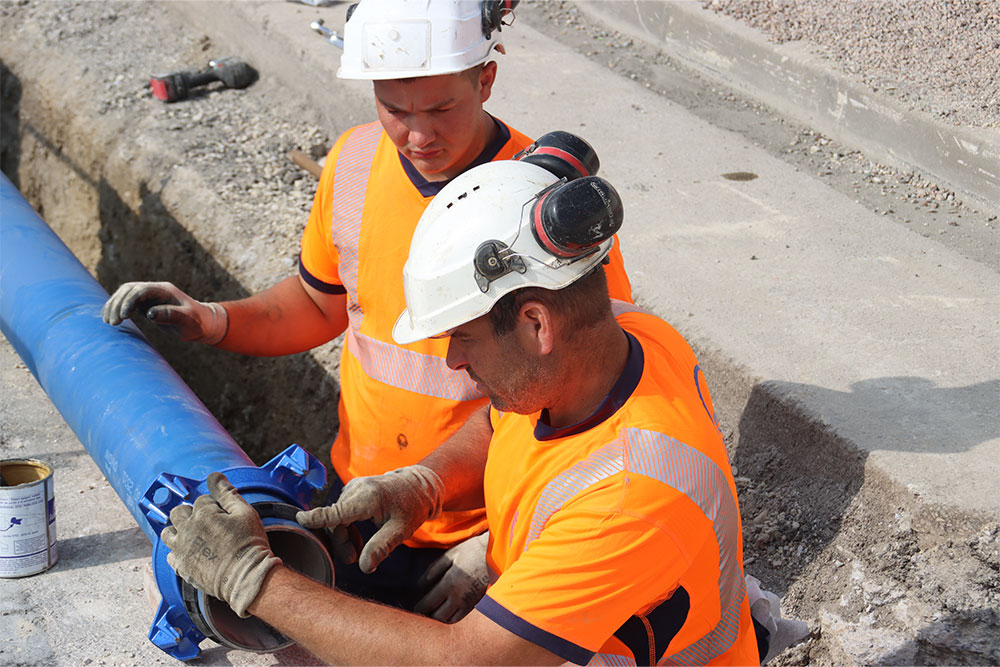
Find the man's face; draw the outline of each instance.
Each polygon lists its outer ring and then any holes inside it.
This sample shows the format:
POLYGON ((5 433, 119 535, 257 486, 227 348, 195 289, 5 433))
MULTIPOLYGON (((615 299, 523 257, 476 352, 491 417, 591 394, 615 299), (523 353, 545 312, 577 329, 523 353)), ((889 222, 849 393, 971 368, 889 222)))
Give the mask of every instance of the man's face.
POLYGON ((483 104, 489 97, 496 70, 495 63, 489 63, 477 74, 465 73, 406 79, 374 81, 374 91, 379 119, 390 138, 403 155, 410 160, 419 172, 430 181, 447 180, 457 175, 484 149, 489 135, 485 133, 489 126, 484 124, 483 104))
POLYGON ((495 336, 487 317, 483 316, 457 328, 451 333, 447 357, 448 366, 457 371, 465 370, 476 383, 479 389, 489 397, 494 407, 501 411, 523 414, 530 414, 545 407, 545 398, 541 389, 545 385, 543 368, 538 357, 523 347, 514 333, 499 337, 495 336))

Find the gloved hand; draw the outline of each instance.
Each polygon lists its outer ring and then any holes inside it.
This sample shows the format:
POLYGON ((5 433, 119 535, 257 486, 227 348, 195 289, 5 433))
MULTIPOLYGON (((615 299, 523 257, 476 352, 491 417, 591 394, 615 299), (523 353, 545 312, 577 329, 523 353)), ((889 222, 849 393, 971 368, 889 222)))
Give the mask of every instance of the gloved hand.
POLYGON ((751 617, 766 628, 769 634, 767 652, 762 658, 761 665, 765 664, 785 650, 805 640, 811 634, 807 622, 781 617, 780 600, 776 594, 763 589, 760 581, 751 575, 745 575, 748 601, 751 609, 751 617))
POLYGON ((469 613, 484 595, 490 579, 486 558, 489 534, 485 533, 467 540, 449 549, 430 566, 418 582, 419 587, 432 586, 414 608, 415 612, 426 615, 446 623, 455 623, 469 613))
POLYGON ((193 505, 178 505, 170 513, 171 524, 161 532, 161 540, 171 551, 167 556, 167 562, 182 578, 209 595, 224 601, 242 618, 248 617, 247 608, 257 596, 268 572, 282 561, 271 552, 263 526, 257 513, 239 494, 222 473, 214 472, 206 480, 211 495, 199 496, 193 505))
POLYGON ((332 529, 333 550, 336 556, 347 563, 358 559, 360 570, 369 574, 399 545, 427 520, 437 517, 441 511, 444 486, 440 477, 428 467, 417 464, 398 469, 381 475, 355 478, 345 485, 337 502, 330 506, 297 513, 296 519, 303 527, 314 529, 324 527, 332 529), (371 519, 379 528, 358 555, 346 529, 350 523, 371 519))
POLYGON ((103 321, 116 326, 136 312, 143 312, 150 321, 175 331, 182 340, 215 345, 223 339, 228 330, 228 313, 220 303, 205 303, 196 301, 170 282, 130 282, 120 286, 105 304, 102 310, 103 321))

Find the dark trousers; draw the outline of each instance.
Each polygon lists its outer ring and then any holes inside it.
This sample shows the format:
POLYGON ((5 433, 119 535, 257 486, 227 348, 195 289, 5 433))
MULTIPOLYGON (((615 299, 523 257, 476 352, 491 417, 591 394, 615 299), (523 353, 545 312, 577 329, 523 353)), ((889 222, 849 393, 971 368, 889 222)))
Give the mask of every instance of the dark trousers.
MULTIPOLYGON (((363 573, 356 563, 348 564, 335 562, 335 588, 349 594, 411 611, 428 590, 417 588, 417 582, 432 563, 444 553, 444 549, 428 548, 412 548, 401 544, 370 574, 363 573)), ((378 530, 372 521, 355 523, 364 543, 378 530)), ((338 479, 334 479, 327 496, 327 504, 332 504, 338 499, 344 484, 338 479)))

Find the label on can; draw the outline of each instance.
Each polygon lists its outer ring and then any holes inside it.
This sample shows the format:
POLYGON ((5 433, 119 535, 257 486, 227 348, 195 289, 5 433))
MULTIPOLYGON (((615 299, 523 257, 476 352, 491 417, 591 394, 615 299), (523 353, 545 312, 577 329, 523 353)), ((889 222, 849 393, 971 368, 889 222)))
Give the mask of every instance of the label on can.
POLYGON ((51 468, 42 462, 28 459, 1 461, 3 479, 8 486, 0 486, 0 577, 9 578, 33 575, 48 569, 57 561, 53 479, 51 468))

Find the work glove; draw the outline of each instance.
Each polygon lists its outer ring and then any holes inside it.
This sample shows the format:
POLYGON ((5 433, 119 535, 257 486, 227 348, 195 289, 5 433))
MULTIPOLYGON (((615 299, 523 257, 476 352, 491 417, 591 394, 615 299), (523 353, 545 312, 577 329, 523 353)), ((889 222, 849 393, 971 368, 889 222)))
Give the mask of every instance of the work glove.
POLYGON ((775 593, 764 590, 760 581, 751 575, 746 575, 745 580, 747 591, 747 596, 751 611, 751 617, 766 628, 769 634, 768 650, 761 660, 761 665, 765 664, 785 650, 805 640, 811 634, 807 623, 799 620, 782 618, 780 607, 780 600, 775 593))
POLYGON ((223 339, 228 330, 228 313, 220 303, 205 303, 196 301, 170 282, 130 282, 120 286, 104 305, 102 315, 104 322, 116 326, 136 312, 144 313, 147 319, 159 325, 174 331, 182 340, 215 345, 223 339))
POLYGON ((414 611, 446 623, 456 623, 471 611, 484 595, 490 579, 486 558, 489 534, 484 533, 467 540, 449 549, 432 563, 418 582, 419 588, 432 587, 414 607, 414 611))
POLYGON ((381 475, 355 478, 345 485, 337 502, 330 506, 297 513, 296 519, 300 525, 312 529, 324 527, 331 530, 332 547, 336 556, 346 562, 358 561, 360 570, 369 574, 400 544, 414 533, 419 526, 429 519, 437 517, 441 511, 444 486, 440 477, 428 467, 418 464, 401 468, 381 475), (351 540, 347 529, 350 524, 371 519, 379 528, 363 547, 358 555, 356 543, 351 540))
POLYGON ((257 596, 268 571, 282 562, 270 549, 264 528, 257 513, 239 494, 222 473, 214 472, 206 479, 210 494, 198 497, 193 506, 185 504, 176 506, 170 513, 171 525, 162 530, 161 539, 171 551, 167 556, 167 562, 178 575, 206 594, 224 601, 242 618, 248 617, 247 609, 257 596))

